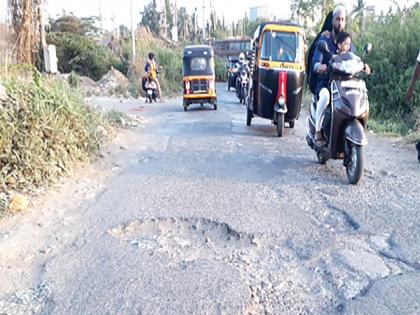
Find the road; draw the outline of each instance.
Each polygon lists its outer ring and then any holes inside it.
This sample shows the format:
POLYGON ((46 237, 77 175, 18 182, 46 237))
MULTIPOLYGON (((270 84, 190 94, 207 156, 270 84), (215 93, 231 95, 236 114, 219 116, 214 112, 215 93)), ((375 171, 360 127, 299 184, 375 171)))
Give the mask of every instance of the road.
POLYGON ((93 99, 99 105, 141 115, 145 118, 144 128, 123 132, 105 148, 102 158, 92 165, 83 167, 47 191, 44 196, 33 200, 34 207, 26 213, 7 218, 0 223, 0 314, 330 314, 420 314, 420 168, 414 148, 370 133, 365 174, 358 186, 349 185, 341 161, 331 161, 325 166, 319 165, 305 141, 304 117, 297 121, 295 129, 287 129, 284 138, 275 137, 275 127, 266 120, 255 118, 250 128, 245 125, 245 109, 224 85, 218 85, 219 110, 197 106, 184 113, 180 99, 151 104, 127 100, 93 99))

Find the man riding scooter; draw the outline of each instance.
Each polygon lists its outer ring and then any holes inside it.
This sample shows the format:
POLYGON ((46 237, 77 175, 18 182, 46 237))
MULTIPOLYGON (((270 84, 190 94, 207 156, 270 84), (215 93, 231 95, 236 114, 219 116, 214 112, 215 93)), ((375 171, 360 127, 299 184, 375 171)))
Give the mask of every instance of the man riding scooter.
MULTIPOLYGON (((314 75, 314 79, 317 80, 315 91, 317 98, 315 118, 316 122, 316 128, 315 139, 317 147, 323 147, 326 143, 321 132, 322 122, 324 113, 330 101, 330 94, 328 90, 329 76, 327 72, 329 62, 331 58, 331 55, 323 53, 318 49, 316 49, 311 64, 311 70, 314 75)), ((339 50, 336 39, 337 39, 338 34, 344 30, 346 21, 346 9, 342 6, 337 6, 333 12, 333 29, 331 33, 321 35, 320 39, 326 42, 328 49, 331 53, 336 54, 339 50)), ((366 74, 370 74, 370 69, 368 65, 365 65, 365 70, 366 74)), ((355 49, 352 43, 349 51, 354 53, 355 49)))

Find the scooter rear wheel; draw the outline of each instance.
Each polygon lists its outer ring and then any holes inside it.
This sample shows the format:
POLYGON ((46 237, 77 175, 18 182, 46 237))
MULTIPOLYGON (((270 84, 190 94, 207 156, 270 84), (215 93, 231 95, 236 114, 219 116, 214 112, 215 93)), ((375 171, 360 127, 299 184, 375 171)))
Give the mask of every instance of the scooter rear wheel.
POLYGON ((317 152, 317 157, 318 161, 321 165, 325 165, 326 164, 328 160, 321 152, 317 152))

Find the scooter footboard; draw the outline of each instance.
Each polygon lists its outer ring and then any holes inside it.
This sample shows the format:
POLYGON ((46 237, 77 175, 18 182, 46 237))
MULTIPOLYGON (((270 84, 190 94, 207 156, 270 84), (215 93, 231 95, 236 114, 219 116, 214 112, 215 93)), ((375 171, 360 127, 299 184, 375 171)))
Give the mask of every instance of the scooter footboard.
POLYGON ((365 129, 361 122, 358 120, 353 120, 346 126, 345 133, 345 138, 355 144, 363 146, 368 144, 368 141, 366 136, 365 129))

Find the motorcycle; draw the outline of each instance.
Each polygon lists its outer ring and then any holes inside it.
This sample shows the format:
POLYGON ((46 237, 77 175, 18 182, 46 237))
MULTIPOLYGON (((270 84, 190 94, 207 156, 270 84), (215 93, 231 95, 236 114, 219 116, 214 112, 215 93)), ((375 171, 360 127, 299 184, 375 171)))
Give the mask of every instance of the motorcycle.
MULTIPOLYGON (((358 76, 364 72, 365 66, 361 59, 352 53, 346 53, 339 55, 334 55, 329 52, 327 45, 325 41, 319 41, 317 45, 318 49, 323 53, 332 55, 328 68, 331 77, 329 89, 330 95, 330 103, 324 115, 321 132, 326 143, 324 147, 317 147, 315 139, 315 126, 316 96, 313 97, 309 115, 307 122, 307 134, 306 139, 309 146, 316 152, 319 163, 324 164, 330 159, 343 159, 343 164, 346 168, 346 172, 349 183, 353 184, 357 184, 360 180, 363 174, 365 159, 365 147, 368 143, 366 135, 366 130, 369 112, 369 104, 366 85, 364 80, 358 76)), ((372 48, 372 44, 367 44, 365 48, 365 54, 369 53, 372 48)))
POLYGON ((239 70, 239 74, 237 78, 237 85, 236 92, 237 96, 241 103, 245 104, 245 99, 246 101, 248 94, 250 67, 246 64, 245 63, 239 70))

